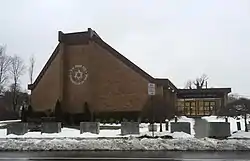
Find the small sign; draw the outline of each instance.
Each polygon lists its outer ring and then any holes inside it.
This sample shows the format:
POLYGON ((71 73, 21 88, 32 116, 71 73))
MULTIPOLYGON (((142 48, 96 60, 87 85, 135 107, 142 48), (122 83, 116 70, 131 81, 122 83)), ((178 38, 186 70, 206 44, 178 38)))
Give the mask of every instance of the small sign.
POLYGON ((148 83, 148 95, 155 95, 155 84, 153 83, 148 83))

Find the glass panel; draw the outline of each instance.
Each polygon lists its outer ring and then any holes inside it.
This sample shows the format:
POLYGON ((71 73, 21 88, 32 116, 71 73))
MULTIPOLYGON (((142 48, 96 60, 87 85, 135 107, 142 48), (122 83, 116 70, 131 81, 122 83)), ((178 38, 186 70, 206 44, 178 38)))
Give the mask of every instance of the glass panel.
POLYGON ((190 111, 191 109, 190 114, 192 115, 196 115, 195 107, 191 107, 190 111))
POLYGON ((178 106, 184 106, 184 102, 182 101, 178 101, 178 106))
POLYGON ((215 102, 213 101, 214 102, 210 102, 211 107, 212 106, 215 106, 215 102))
POLYGON ((195 102, 191 102, 191 106, 194 107, 196 106, 195 102))
POLYGON ((199 109, 198 114, 200 115, 204 115, 204 110, 202 106, 200 106, 199 109))
POLYGON ((209 102, 205 102, 205 106, 209 106, 209 102))
POLYGON ((185 113, 186 115, 190 115, 190 110, 186 110, 185 113))
POLYGON ((190 106, 190 102, 185 102, 185 106, 188 107, 190 106))
POLYGON ((183 111, 184 109, 184 107, 179 106, 178 109, 178 111, 183 111))
POLYGON ((205 113, 205 115, 210 115, 210 111, 204 111, 205 113))

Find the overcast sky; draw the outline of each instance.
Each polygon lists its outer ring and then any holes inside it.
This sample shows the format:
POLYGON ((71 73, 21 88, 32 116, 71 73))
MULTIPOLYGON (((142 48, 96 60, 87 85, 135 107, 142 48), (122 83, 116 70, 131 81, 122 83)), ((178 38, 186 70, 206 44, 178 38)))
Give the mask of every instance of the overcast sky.
MULTIPOLYGON (((44 0, 40 1, 28 0, 2 0, 0 14, 0 44, 7 44, 7 51, 8 55, 19 54, 27 63, 30 55, 34 54, 36 58, 35 75, 36 77, 52 53, 58 42, 58 31, 68 32, 83 31, 90 27, 96 31, 102 38, 105 41, 137 65, 154 77, 161 77, 168 78, 178 87, 183 88, 187 79, 194 79, 204 73, 209 76, 208 87, 231 87, 234 93, 238 93, 242 95, 250 96, 250 0, 128 0, 124 1, 116 0, 44 0)), ((28 72, 22 79, 22 84, 24 88, 28 82, 28 72)))

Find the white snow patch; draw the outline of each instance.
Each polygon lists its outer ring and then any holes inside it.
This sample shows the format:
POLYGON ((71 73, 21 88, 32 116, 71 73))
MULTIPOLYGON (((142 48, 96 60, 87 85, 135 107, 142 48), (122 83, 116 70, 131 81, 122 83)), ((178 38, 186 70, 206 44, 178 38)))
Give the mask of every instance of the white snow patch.
POLYGON ((5 123, 11 123, 16 122, 20 122, 22 120, 3 120, 5 121, 0 121, 0 124, 5 123))
POLYGON ((109 139, 89 140, 83 139, 85 140, 67 139, 50 139, 52 140, 44 139, 32 139, 22 140, 18 139, 18 140, 14 139, 0 140, 0 151, 7 150, 16 150, 23 151, 38 150, 42 151, 49 150, 112 150, 144 150, 142 151, 151 150, 201 150, 199 151, 206 150, 250 150, 250 140, 237 140, 233 139, 229 140, 217 140, 205 138, 203 139, 188 138, 170 139, 145 139, 147 138, 141 139, 132 138, 130 139, 109 139))
POLYGON ((119 135, 121 134, 120 129, 118 130, 100 130, 100 132, 99 134, 95 134, 87 132, 82 134, 80 134, 80 130, 68 128, 62 128, 62 131, 59 133, 52 133, 52 134, 37 132, 29 132, 23 135, 17 135, 11 134, 7 135, 7 130, 5 129, 0 129, 0 138, 10 138, 8 139, 15 138, 30 138, 28 139, 35 138, 90 138, 107 137, 105 138, 112 137, 123 137, 119 135))
POLYGON ((174 138, 190 138, 195 137, 191 135, 183 132, 173 132, 175 133, 171 133, 171 136, 174 138))
POLYGON ((232 134, 229 138, 240 139, 250 139, 250 132, 240 131, 237 132, 232 134))

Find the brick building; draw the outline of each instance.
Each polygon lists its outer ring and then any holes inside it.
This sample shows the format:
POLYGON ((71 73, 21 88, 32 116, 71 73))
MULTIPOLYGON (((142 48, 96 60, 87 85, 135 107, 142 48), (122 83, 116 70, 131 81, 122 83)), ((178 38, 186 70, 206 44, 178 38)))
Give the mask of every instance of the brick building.
POLYGON ((146 105, 149 99, 148 93, 148 83, 156 83, 156 95, 161 95, 164 99, 171 107, 175 106, 177 88, 167 79, 156 79, 145 72, 114 49, 101 39, 99 35, 93 30, 89 28, 87 32, 71 33, 65 34, 59 31, 59 42, 53 53, 36 79, 33 84, 28 85, 28 87, 31 91, 31 105, 35 111, 44 111, 49 109, 53 110, 58 99, 60 101, 63 111, 68 113, 75 114, 84 113, 86 104, 87 104, 90 111, 96 114, 100 113, 107 114, 113 113, 115 115, 121 114, 130 115, 135 115, 135 117, 139 117, 146 105))
POLYGON ((203 101, 204 105, 199 102, 199 98, 206 99, 206 97, 216 99, 219 105, 217 108, 223 107, 227 99, 227 95, 231 90, 230 88, 222 89, 209 89, 199 90, 177 89, 171 81, 167 79, 160 79, 154 78, 138 67, 101 39, 99 35, 93 30, 89 28, 87 32, 67 33, 59 32, 59 42, 53 53, 36 79, 33 84, 27 85, 31 92, 31 105, 35 111, 39 111, 54 110, 57 101, 60 101, 62 110, 67 113, 84 117, 82 114, 86 113, 86 105, 90 112, 96 115, 101 115, 108 118, 113 117, 130 117, 134 119, 141 117, 143 112, 148 105, 150 98, 148 95, 148 83, 156 83, 156 94, 162 98, 167 105, 164 109, 159 110, 154 112, 168 115, 168 109, 174 109, 180 112, 184 115, 192 116, 197 115, 207 115, 214 114, 214 111, 207 113, 203 108, 203 113, 197 112, 200 107, 204 108, 207 104, 203 101), (198 106, 193 107, 194 103, 198 106), (195 108, 196 112, 191 109, 195 108))

